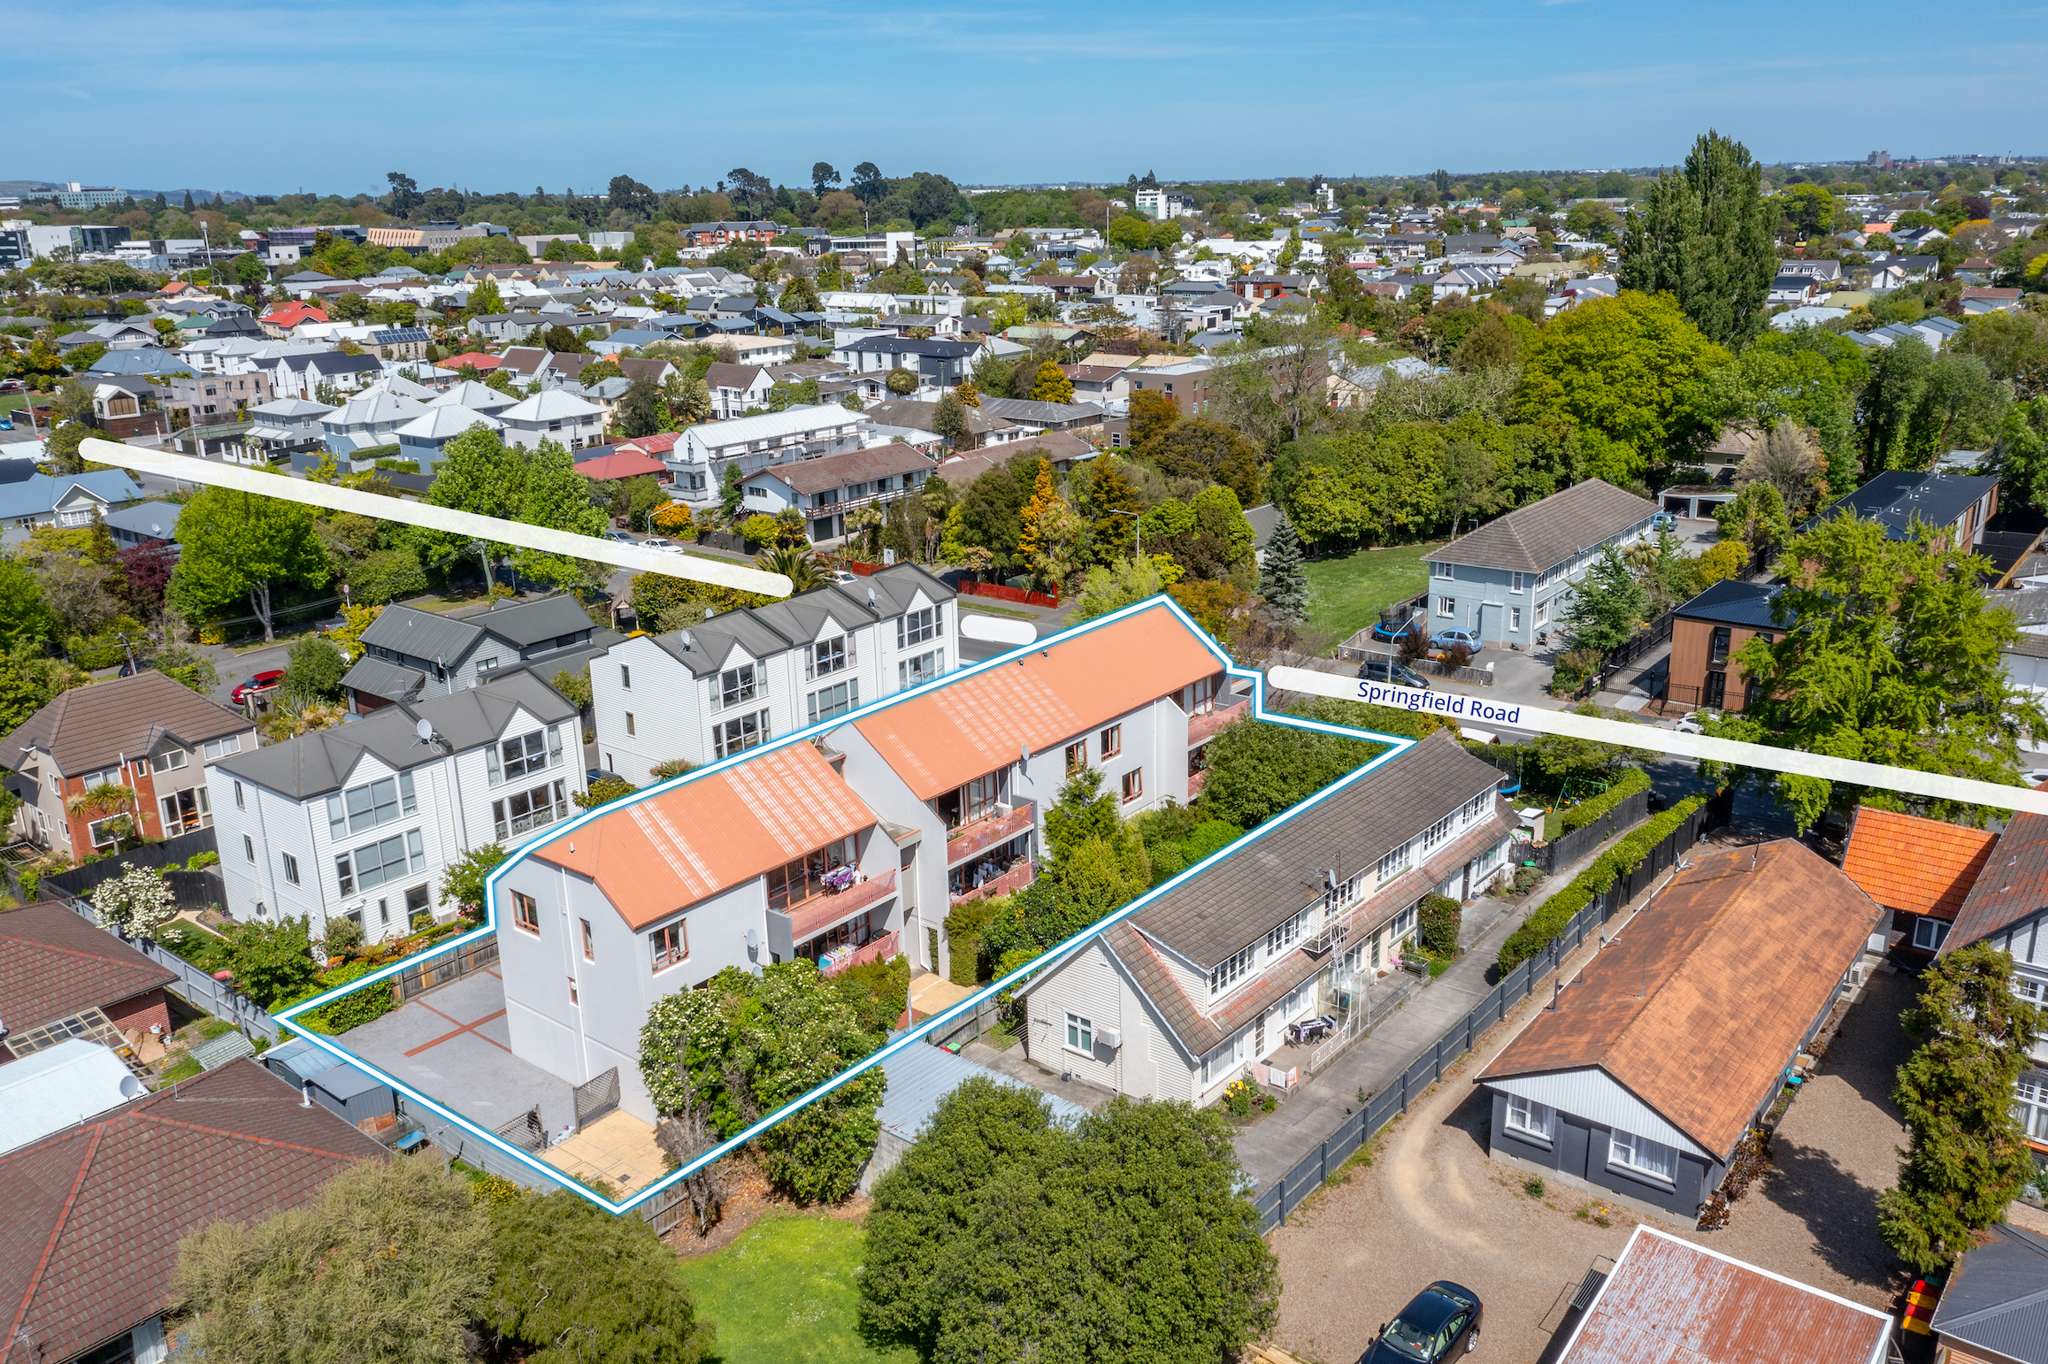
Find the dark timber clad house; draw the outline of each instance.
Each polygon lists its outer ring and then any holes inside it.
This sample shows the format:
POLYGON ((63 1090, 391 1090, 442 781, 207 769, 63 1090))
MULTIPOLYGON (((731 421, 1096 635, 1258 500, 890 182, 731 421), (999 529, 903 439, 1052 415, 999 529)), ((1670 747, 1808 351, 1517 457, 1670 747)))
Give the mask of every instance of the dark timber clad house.
POLYGON ((1753 847, 1694 853, 1677 874, 1477 1079, 1491 1094, 1490 1153, 1661 1211, 1690 1216, 1723 1181, 1740 1139, 1779 1092, 1785 1073, 1842 995, 1884 914, 1844 873, 1801 844, 1785 839, 1753 847))

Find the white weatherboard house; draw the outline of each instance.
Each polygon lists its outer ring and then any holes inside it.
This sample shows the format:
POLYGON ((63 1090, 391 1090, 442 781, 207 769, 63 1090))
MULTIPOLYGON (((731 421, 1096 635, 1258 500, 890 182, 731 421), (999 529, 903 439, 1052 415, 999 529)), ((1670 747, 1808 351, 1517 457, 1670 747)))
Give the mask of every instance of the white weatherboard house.
POLYGON ((857 449, 866 443, 870 419, 836 404, 818 404, 726 421, 706 423, 689 428, 667 457, 673 498, 696 509, 718 504, 728 468, 737 468, 742 478, 774 464, 857 449))
POLYGON ((792 507, 803 516, 808 536, 815 543, 835 542, 848 532, 847 516, 861 507, 878 507, 911 495, 936 471, 934 461, 909 445, 893 443, 771 466, 745 478, 740 513, 774 515, 792 507))
POLYGON ((305 915, 317 940, 337 918, 353 919, 369 942, 402 935, 421 910, 438 914, 441 874, 470 852, 494 842, 510 847, 575 812, 574 798, 585 786, 576 708, 539 679, 522 670, 450 695, 390 706, 337 727, 220 760, 206 771, 228 910, 237 919, 263 922, 305 915))
POLYGON ((727 612, 688 627, 619 641, 589 667, 599 766, 639 786, 651 780, 653 768, 678 759, 700 767, 941 675, 959 662, 956 593, 919 567, 900 564, 850 584, 831 585, 763 606, 727 612))
POLYGON ((507 444, 532 449, 546 439, 571 449, 597 444, 603 439, 604 412, 597 405, 558 389, 544 390, 496 413, 507 444))
POLYGON ((1264 828, 1244 847, 1157 898, 1055 969, 1019 988, 1027 1007, 1026 1053, 1037 1063, 1126 1095, 1207 1103, 1242 1074, 1283 1082, 1290 1067, 1288 1023, 1329 1014, 1345 1025, 1368 1009, 1374 980, 1390 971, 1417 930, 1419 902, 1433 893, 1463 901, 1478 895, 1506 868, 1514 824, 1497 795, 1499 773, 1440 732, 1319 802, 1264 828))

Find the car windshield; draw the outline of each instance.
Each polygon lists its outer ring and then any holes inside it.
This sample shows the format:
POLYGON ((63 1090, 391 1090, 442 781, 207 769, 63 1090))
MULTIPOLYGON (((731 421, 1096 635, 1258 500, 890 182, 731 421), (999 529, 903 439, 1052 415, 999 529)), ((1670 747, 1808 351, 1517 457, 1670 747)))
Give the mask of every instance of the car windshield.
POLYGON ((1437 1331, 1424 1329, 1398 1317, 1382 1333, 1382 1343, 1402 1357, 1420 1361, 1430 1361, 1437 1337, 1437 1331))

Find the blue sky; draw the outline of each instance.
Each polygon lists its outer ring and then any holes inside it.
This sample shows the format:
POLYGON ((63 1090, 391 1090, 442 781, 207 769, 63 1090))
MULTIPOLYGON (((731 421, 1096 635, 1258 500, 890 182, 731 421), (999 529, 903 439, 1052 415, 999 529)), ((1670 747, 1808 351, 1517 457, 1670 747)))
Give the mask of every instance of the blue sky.
POLYGON ((147 187, 193 185, 263 192, 383 190, 383 171, 404 168, 423 185, 593 191, 621 170, 661 188, 714 181, 735 165, 797 183, 821 157, 842 170, 871 158, 889 175, 931 168, 968 183, 1117 178, 1149 168, 1168 178, 1635 165, 1669 162, 1708 124, 1740 137, 1767 160, 1978 150, 2048 151, 2047 5, 1993 3, 1950 12, 1886 0, 1806 6, 1630 0, 1470 0, 1457 4, 1066 3, 1023 6, 841 4, 815 0, 726 0, 716 5, 635 0, 476 0, 146 4, 131 0, 6 0, 11 120, 0 177, 50 177, 147 187))

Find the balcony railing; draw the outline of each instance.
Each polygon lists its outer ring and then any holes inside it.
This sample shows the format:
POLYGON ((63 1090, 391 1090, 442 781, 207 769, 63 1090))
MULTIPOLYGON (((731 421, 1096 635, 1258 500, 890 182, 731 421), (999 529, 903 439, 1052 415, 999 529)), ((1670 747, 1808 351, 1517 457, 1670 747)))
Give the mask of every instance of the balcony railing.
POLYGON ((829 952, 820 958, 820 970, 824 975, 833 976, 859 965, 875 961, 892 959, 899 954, 900 934, 895 931, 890 931, 855 949, 829 952))
POLYGON ((884 874, 855 884, 840 892, 820 892, 780 909, 771 908, 767 914, 770 949, 785 959, 793 955, 795 947, 889 899, 897 893, 898 873, 892 869, 884 874))
POLYGON ((950 895, 949 903, 955 906, 987 897, 1012 893, 1030 885, 1035 878, 1035 865, 1029 858, 1023 858, 1006 871, 977 887, 950 895))
POLYGON ((959 826, 947 836, 947 866, 951 868, 1032 828, 1034 805, 1030 802, 1019 802, 959 826))
POLYGON ((1247 714, 1250 707, 1249 698, 1239 698, 1226 704, 1218 704, 1209 712, 1189 717, 1188 740, 1190 747, 1204 743, 1218 732, 1247 714))

